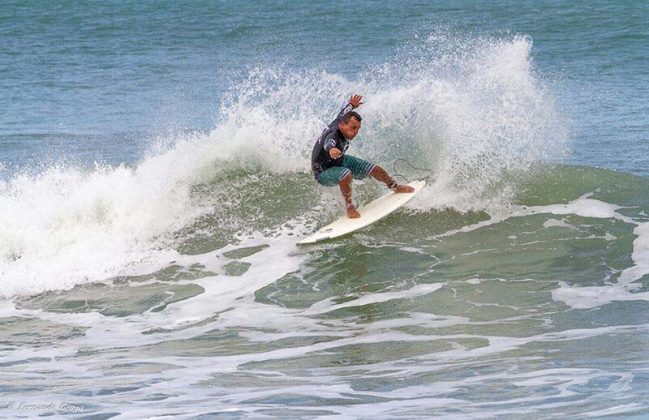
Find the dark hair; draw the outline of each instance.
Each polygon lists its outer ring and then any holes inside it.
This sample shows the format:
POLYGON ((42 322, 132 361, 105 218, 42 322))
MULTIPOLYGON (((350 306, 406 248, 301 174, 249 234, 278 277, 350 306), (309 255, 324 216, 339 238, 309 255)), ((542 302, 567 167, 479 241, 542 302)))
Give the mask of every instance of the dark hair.
POLYGON ((356 112, 355 111, 351 111, 341 117, 340 122, 343 123, 347 124, 350 120, 352 117, 356 119, 360 122, 362 121, 362 117, 356 112))

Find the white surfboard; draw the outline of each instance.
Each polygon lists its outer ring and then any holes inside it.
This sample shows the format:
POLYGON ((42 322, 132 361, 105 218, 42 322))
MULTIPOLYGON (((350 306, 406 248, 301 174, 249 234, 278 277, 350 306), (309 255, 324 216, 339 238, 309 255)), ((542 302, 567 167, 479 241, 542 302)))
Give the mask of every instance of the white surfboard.
POLYGON ((352 219, 344 215, 332 223, 321 228, 313 234, 299 241, 298 244, 310 244, 340 237, 365 227, 383 218, 404 205, 414 197, 418 191, 424 187, 426 181, 415 181, 408 184, 416 190, 412 193, 396 193, 391 191, 369 203, 357 209, 361 216, 360 218, 352 219))

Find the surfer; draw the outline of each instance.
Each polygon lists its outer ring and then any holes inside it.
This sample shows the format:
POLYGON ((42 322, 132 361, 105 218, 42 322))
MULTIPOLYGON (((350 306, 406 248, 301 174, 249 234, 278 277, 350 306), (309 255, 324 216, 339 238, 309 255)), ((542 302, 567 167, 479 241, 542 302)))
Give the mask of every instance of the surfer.
POLYGON ((379 166, 359 158, 346 154, 350 142, 358 133, 361 127, 362 117, 354 110, 362 104, 362 96, 356 94, 351 96, 349 102, 340 112, 334 121, 326 127, 314 145, 312 156, 312 170, 315 178, 320 185, 331 186, 339 185, 345 202, 347 217, 352 218, 359 218, 360 214, 353 205, 351 187, 353 179, 362 179, 369 175, 381 182, 385 183, 387 187, 398 193, 409 193, 415 191, 411 186, 398 184, 386 171, 379 166))

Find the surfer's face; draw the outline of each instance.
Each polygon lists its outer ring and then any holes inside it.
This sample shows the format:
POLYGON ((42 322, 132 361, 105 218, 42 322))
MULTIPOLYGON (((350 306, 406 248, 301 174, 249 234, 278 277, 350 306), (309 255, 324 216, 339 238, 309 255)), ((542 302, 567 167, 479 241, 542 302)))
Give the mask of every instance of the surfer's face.
POLYGON ((347 122, 343 122, 339 123, 339 128, 342 133, 347 140, 351 140, 357 135, 359 131, 362 123, 352 116, 347 122))

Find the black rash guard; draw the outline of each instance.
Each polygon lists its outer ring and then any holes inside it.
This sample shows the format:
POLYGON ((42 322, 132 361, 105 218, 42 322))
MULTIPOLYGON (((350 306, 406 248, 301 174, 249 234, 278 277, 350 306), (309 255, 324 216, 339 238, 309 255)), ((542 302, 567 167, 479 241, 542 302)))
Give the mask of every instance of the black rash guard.
POLYGON ((338 128, 338 124, 343 116, 353 110, 354 108, 351 104, 347 104, 340 112, 337 116, 335 120, 328 125, 315 143, 312 153, 312 169, 314 176, 317 180, 322 172, 331 167, 343 165, 343 158, 346 151, 349 146, 349 142, 338 128), (343 153, 336 159, 330 158, 329 151, 335 147, 343 153))

